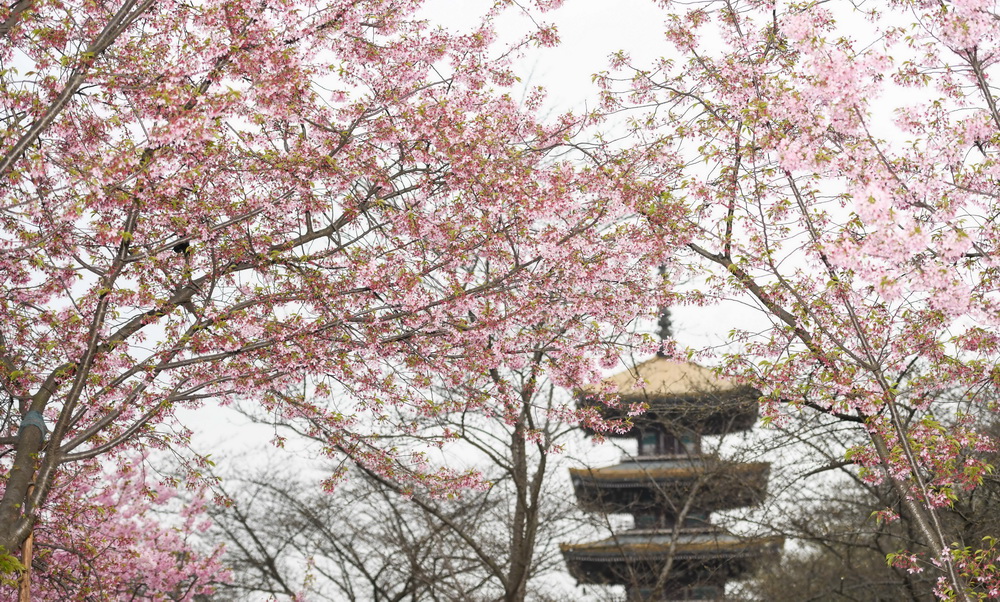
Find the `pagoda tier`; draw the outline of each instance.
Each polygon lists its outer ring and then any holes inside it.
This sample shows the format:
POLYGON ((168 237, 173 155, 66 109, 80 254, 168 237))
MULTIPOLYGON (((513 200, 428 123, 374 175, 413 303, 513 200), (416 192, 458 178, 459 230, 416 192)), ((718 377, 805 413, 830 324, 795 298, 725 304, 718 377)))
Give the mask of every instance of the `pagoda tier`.
POLYGON ((615 437, 634 437, 636 431, 654 424, 668 431, 688 430, 703 435, 716 435, 746 430, 752 427, 757 418, 760 392, 752 387, 740 385, 731 380, 717 377, 712 371, 694 363, 680 362, 657 356, 630 369, 604 380, 603 387, 585 389, 577 395, 581 406, 599 406, 603 415, 607 419, 624 419, 632 404, 642 403, 649 407, 644 413, 632 419, 633 429, 629 431, 603 434, 615 437), (615 390, 621 401, 621 407, 611 407, 598 401, 598 390, 615 390))
POLYGON ((647 457, 631 459, 614 466, 596 469, 570 469, 571 479, 581 507, 586 510, 610 513, 649 513, 664 512, 675 516, 695 492, 696 508, 706 512, 759 505, 765 499, 769 467, 769 463, 739 463, 722 461, 713 455, 688 458, 666 457, 647 457))
POLYGON ((672 531, 642 529, 627 531, 597 542, 574 545, 563 544, 561 548, 571 574, 579 583, 613 585, 625 585, 631 589, 644 589, 654 586, 665 564, 673 557, 673 562, 663 585, 664 591, 675 592, 673 599, 685 599, 685 595, 677 593, 696 587, 718 589, 718 594, 709 598, 720 597, 726 581, 755 569, 763 559, 773 557, 783 545, 783 537, 773 537, 749 539, 739 538, 710 527, 701 529, 681 529, 675 539, 672 531))

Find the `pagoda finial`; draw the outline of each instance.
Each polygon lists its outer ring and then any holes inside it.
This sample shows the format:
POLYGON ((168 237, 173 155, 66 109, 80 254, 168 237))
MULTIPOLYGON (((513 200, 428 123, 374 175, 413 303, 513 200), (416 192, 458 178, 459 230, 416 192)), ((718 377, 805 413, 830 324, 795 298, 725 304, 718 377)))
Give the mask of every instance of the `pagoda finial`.
POLYGON ((672 327, 672 322, 669 308, 666 306, 660 307, 660 313, 657 324, 658 324, 658 328, 657 333, 662 340, 668 340, 673 336, 672 327))
MULTIPOLYGON (((673 337, 672 323, 669 306, 663 304, 659 309, 658 328, 657 333, 661 340, 665 341, 673 337)), ((658 270, 661 278, 665 278, 666 274, 666 265, 661 265, 658 270)), ((658 354, 662 356, 662 351, 658 354)))

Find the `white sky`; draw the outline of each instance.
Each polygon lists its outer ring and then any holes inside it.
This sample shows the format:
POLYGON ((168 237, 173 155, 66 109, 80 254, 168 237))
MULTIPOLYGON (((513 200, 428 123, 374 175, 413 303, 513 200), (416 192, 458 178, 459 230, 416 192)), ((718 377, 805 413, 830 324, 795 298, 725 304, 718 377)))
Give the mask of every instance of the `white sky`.
MULTIPOLYGON (((663 16, 650 0, 572 0, 556 10, 543 14, 539 23, 556 23, 561 41, 557 48, 535 49, 517 64, 517 70, 524 84, 532 86, 541 85, 549 91, 548 109, 558 112, 584 108, 586 99, 594 99, 597 88, 591 82, 591 75, 606 68, 610 54, 625 48, 642 63, 658 56, 664 47, 662 30, 663 16)), ((493 3, 488 0, 429 0, 420 14, 433 23, 449 29, 460 30, 475 25, 477 18, 493 3)), ((501 40, 518 38, 533 27, 531 21, 514 9, 498 22, 498 35, 501 40)))

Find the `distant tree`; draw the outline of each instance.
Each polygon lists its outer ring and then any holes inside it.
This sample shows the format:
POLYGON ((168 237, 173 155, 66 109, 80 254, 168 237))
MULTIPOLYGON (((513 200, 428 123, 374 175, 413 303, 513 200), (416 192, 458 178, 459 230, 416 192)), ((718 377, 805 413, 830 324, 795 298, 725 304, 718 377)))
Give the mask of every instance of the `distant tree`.
MULTIPOLYGON (((277 469, 253 479, 236 479, 226 488, 234 503, 212 510, 220 540, 227 542, 226 562, 233 568, 234 582, 223 589, 239 599, 251 592, 334 600, 568 600, 573 593, 554 584, 567 581, 558 543, 576 540, 595 530, 580 513, 568 488, 567 462, 560 450, 568 443, 579 443, 583 433, 565 419, 577 415, 571 396, 543 378, 541 364, 549 359, 540 346, 533 362, 518 371, 492 370, 494 383, 513 392, 510 404, 498 410, 500 420, 462 409, 461 391, 438 390, 439 410, 408 417, 400 411, 377 440, 396 449, 401 456, 411 452, 427 463, 461 463, 478 471, 486 482, 475 490, 441 495, 358 464, 349 469, 350 479, 327 493, 277 469), (441 432, 449 432, 440 456, 427 449, 426 440, 438 440, 441 432), (394 425, 409 424, 404 431, 394 425)), ((311 434, 319 443, 328 440, 318 424, 297 423, 284 424, 284 429, 311 434)), ((248 415, 267 422, 268 417, 248 405, 241 405, 248 415)), ((525 346, 543 344, 526 337, 525 346)))
MULTIPOLYGON (((761 576, 745 586, 741 593, 754 599, 770 600, 779 594, 802 600, 904 600, 923 601, 933 599, 936 576, 918 564, 902 564, 894 560, 902 548, 928 554, 912 521, 898 519, 906 511, 896 491, 886 483, 873 483, 859 475, 858 467, 844 460, 845 451, 865 443, 858 431, 844 428, 834 418, 813 412, 805 412, 780 429, 770 444, 782 446, 796 461, 786 462, 777 478, 783 488, 770 512, 757 518, 765 529, 784 535, 792 542, 779 564, 767 565, 761 576)), ((991 548, 988 538, 994 537, 1000 527, 1000 481, 991 472, 975 489, 955 492, 951 505, 939 512, 944 526, 965 542, 991 548)), ((978 452, 977 459, 995 467, 1000 459, 996 452, 978 452)), ((996 437, 996 424, 984 426, 984 432, 996 437)), ((949 405, 941 401, 939 411, 949 405)), ((942 416, 942 422, 948 426, 949 419, 942 416)))
MULTIPOLYGON (((475 577, 482 574, 482 561, 461 554, 467 545, 455 539, 454 532, 390 488, 380 484, 372 475, 356 474, 334 493, 325 493, 313 484, 286 474, 276 479, 269 476, 230 483, 234 489, 232 505, 213 509, 217 532, 227 544, 226 561, 234 572, 234 581, 216 593, 221 598, 244 599, 255 594, 270 594, 289 599, 302 595, 308 599, 385 601, 396 600, 467 600, 486 585, 475 577)), ((426 501, 441 518, 461 532, 473 534, 483 545, 479 513, 489 511, 487 501, 479 499, 444 509, 439 501, 426 501)))

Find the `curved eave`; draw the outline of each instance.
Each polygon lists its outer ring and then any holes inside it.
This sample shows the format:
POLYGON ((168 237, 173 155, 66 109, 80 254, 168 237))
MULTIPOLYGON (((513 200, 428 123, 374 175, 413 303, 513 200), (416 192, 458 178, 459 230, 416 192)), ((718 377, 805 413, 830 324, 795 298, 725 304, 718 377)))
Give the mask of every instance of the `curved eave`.
POLYGON ((647 411, 631 418, 633 429, 624 432, 604 433, 608 437, 635 437, 637 429, 651 425, 657 425, 669 432, 688 430, 704 435, 717 435, 747 430, 753 427, 758 416, 761 392, 747 385, 730 389, 665 395, 643 390, 634 393, 620 394, 621 407, 608 406, 595 399, 593 393, 577 392, 577 402, 580 407, 597 407, 604 418, 611 420, 622 420, 627 418, 630 407, 635 404, 645 404, 647 411))
POLYGON ((650 541, 645 542, 604 540, 599 542, 580 544, 561 544, 561 550, 567 559, 592 561, 667 560, 672 554, 674 558, 702 558, 721 559, 761 555, 765 556, 777 554, 785 542, 782 536, 759 538, 692 542, 650 541))
POLYGON ((695 490, 694 507, 708 511, 754 506, 765 500, 770 463, 729 463, 712 461, 702 463, 689 462, 676 466, 677 462, 655 463, 631 462, 601 469, 570 469, 571 478, 578 501, 584 509, 611 512, 631 512, 682 507, 695 490))
POLYGON ((587 544, 561 545, 562 553, 572 576, 581 584, 620 584, 631 586, 647 584, 657 578, 668 560, 672 559, 672 568, 667 580, 668 585, 675 588, 696 584, 713 584, 721 586, 729 579, 739 577, 758 568, 762 562, 776 558, 784 542, 782 537, 739 539, 728 537, 721 541, 680 541, 672 548, 669 538, 652 536, 646 541, 637 540, 635 535, 622 534, 628 541, 607 540, 587 544))
POLYGON ((601 392, 619 395, 624 404, 645 403, 650 407, 646 413, 633 419, 635 425, 657 423, 665 425, 668 430, 676 430, 677 426, 705 434, 721 434, 750 428, 756 420, 760 392, 748 386, 741 385, 735 381, 718 375, 712 370, 691 362, 678 361, 658 356, 606 378, 599 387, 587 387, 577 392, 578 400, 581 406, 602 406, 607 418, 619 419, 627 417, 619 410, 600 403, 601 392))
POLYGON ((636 461, 603 468, 569 468, 572 478, 603 485, 644 486, 644 482, 662 483, 703 478, 754 479, 765 478, 769 471, 770 463, 763 462, 743 463, 719 461, 710 456, 707 460, 676 461, 648 462, 636 461))

